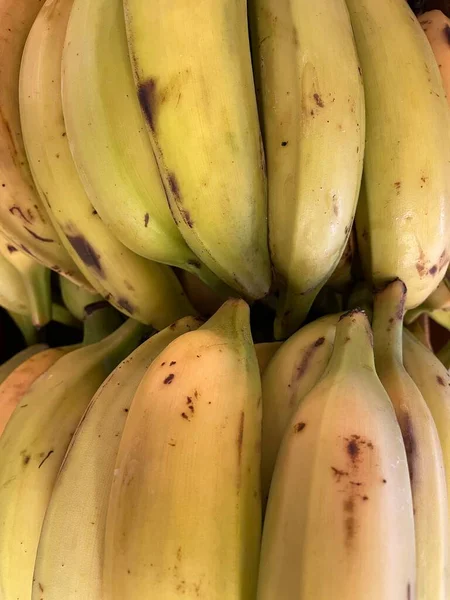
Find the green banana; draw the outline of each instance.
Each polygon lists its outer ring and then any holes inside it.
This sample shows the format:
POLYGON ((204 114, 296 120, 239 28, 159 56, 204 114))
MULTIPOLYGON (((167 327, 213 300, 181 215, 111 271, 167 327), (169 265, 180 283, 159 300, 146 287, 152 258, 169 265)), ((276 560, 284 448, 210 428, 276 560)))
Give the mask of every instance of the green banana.
POLYGON ((92 294, 83 288, 75 284, 63 276, 59 275, 59 281, 60 289, 63 302, 66 307, 73 316, 82 322, 85 317, 85 307, 93 303, 100 302, 103 298, 98 294, 92 294))
POLYGON ((448 176, 448 166, 450 162, 450 113, 437 64, 422 28, 406 2, 395 0, 346 0, 350 15, 363 74, 366 104, 366 144, 363 183, 356 216, 356 224, 359 252, 366 275, 377 287, 399 276, 408 288, 407 309, 415 308, 423 302, 438 285, 444 276, 450 260, 450 180, 448 176))
POLYGON ((136 346, 143 331, 143 325, 129 319, 121 328, 100 342, 73 351, 61 358, 41 376, 23 397, 8 422, 0 440, 0 599, 29 600, 31 594, 34 564, 42 524, 55 480, 71 438, 87 406, 100 385, 112 369, 136 346))
POLYGON ((128 42, 137 91, 174 220, 186 242, 204 264, 228 285, 249 299, 261 298, 269 292, 271 273, 268 249, 265 165, 259 126, 251 62, 245 0, 209 0, 205 2, 174 4, 172 0, 163 0, 150 4, 145 0, 124 0, 128 42))
POLYGON ((95 289, 120 311, 144 323, 151 324, 159 329, 166 326, 176 319, 193 312, 175 275, 168 267, 145 260, 124 247, 108 229, 93 209, 79 178, 72 158, 65 130, 61 96, 61 62, 66 28, 73 0, 47 0, 32 27, 24 50, 20 78, 20 109, 25 146, 34 178, 48 210, 61 233, 61 239, 83 273, 95 289))
POLYGON ((108 509, 105 542, 104 594, 109 600, 179 598, 196 598, 246 600, 255 597, 260 541, 261 514, 260 495, 260 461, 261 389, 258 365, 251 337, 248 306, 241 300, 231 300, 224 304, 206 324, 196 331, 185 334, 170 344, 149 367, 133 400, 118 451, 108 509))
POLYGON ((303 400, 290 421, 279 452, 271 488, 264 526, 257 600, 328 600, 332 599, 347 600, 394 600, 415 598, 415 546, 413 508, 406 453, 400 429, 389 398, 376 374, 370 327, 364 312, 354 310, 344 315, 338 323, 332 356, 326 371, 321 380, 303 400))
POLYGON ((348 12, 344 0, 251 0, 252 11, 253 55, 259 82, 259 91, 268 169, 269 235, 272 262, 282 281, 282 293, 278 302, 274 336, 281 340, 296 331, 304 320, 317 294, 330 277, 340 261, 351 231, 360 186, 364 151, 365 118, 363 86, 348 12))

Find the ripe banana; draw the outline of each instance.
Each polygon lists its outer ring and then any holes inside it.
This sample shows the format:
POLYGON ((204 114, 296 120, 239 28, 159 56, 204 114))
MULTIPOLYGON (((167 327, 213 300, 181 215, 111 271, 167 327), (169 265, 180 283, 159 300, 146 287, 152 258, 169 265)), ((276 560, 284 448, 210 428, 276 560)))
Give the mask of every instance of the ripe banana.
POLYGON ((366 145, 363 182, 356 218, 359 251, 366 276, 378 286, 398 277, 405 282, 408 290, 407 309, 414 308, 423 302, 437 286, 444 276, 450 260, 450 180, 448 176, 448 167, 450 160, 450 114, 439 72, 432 51, 418 22, 406 2, 395 0, 346 0, 349 10, 363 73, 366 103, 366 145))
POLYGON ((262 382, 263 413, 262 430, 262 489, 263 505, 267 502, 271 482, 276 459, 282 440, 291 418, 297 409, 299 403, 310 391, 316 384, 323 374, 329 361, 333 348, 336 324, 340 318, 340 314, 333 314, 319 319, 305 326, 287 340, 276 353, 263 373, 262 382))
POLYGON ((28 315, 30 310, 24 281, 17 269, 0 252, 0 306, 8 310, 13 311, 22 315, 28 315))
POLYGON ((268 249, 265 165, 257 112, 248 35, 246 1, 207 0, 199 3, 174 3, 170 0, 150 4, 145 0, 124 0, 128 41, 139 101, 144 114, 174 220, 187 243, 204 264, 220 278, 247 298, 261 298, 269 292, 271 273, 268 249))
POLYGON ((197 318, 187 317, 177 322, 149 339, 123 361, 103 383, 92 400, 83 419, 74 435, 58 476, 46 514, 39 543, 35 568, 32 599, 40 600, 44 588, 46 600, 98 600, 103 597, 102 578, 105 527, 109 495, 119 443, 133 397, 140 382, 150 364, 169 343, 184 333, 197 329, 201 323, 197 318), (83 474, 83 486, 79 480, 81 470, 83 474))
POLYGON ((261 377, 275 354, 282 344, 281 342, 269 342, 267 343, 259 343, 255 344, 255 350, 259 367, 261 377))
POLYGON ((434 419, 440 440, 447 479, 447 487, 449 502, 449 516, 450 514, 450 376, 447 370, 437 357, 408 331, 404 329, 403 338, 403 359, 405 368, 420 391, 434 419))
POLYGON ((18 87, 20 63, 26 38, 34 20, 42 5, 42 0, 2 0, 0 4, 0 55, 4 58, 0 74, 0 230, 13 243, 51 269, 58 270, 81 284, 87 283, 61 244, 57 234, 50 222, 35 188, 25 153, 23 144, 19 112, 18 87))
POLYGON ((346 246, 340 260, 335 269, 326 283, 326 286, 331 288, 335 291, 341 293, 347 292, 352 282, 352 272, 353 264, 357 252, 356 243, 356 235, 355 228, 352 227, 346 246))
POLYGON ((444 89, 446 93, 447 99, 450 103, 450 20, 441 10, 432 10, 419 16, 419 21, 427 37, 433 52, 440 71, 444 89))
POLYGON ((2 384, 11 373, 22 364, 30 358, 36 354, 39 353, 48 348, 47 344, 36 344, 26 348, 20 352, 16 354, 7 361, 0 366, 0 384, 2 384))
POLYGON ((46 371, 60 358, 69 351, 69 348, 50 348, 33 355, 15 369, 0 385, 0 437, 16 406, 35 381, 46 371))
POLYGON ((212 600, 254 598, 259 556, 261 516, 260 493, 261 391, 258 365, 250 333, 248 305, 242 300, 230 300, 198 331, 185 334, 170 344, 150 366, 134 397, 119 447, 107 515, 104 576, 105 596, 111 600, 203 597, 212 600))
POLYGON ((342 317, 337 326, 333 354, 324 377, 303 400, 291 420, 280 449, 270 492, 264 527, 257 600, 324 600, 337 599, 394 600, 415 598, 415 549, 413 509, 405 448, 392 405, 375 372, 370 326, 364 312, 352 311, 342 317))
POLYGON ((175 319, 193 312, 174 273, 167 267, 146 260, 130 251, 117 240, 97 215, 85 193, 74 165, 65 131, 61 97, 61 60, 67 23, 73 0, 47 0, 37 18, 29 34, 23 55, 20 78, 20 107, 24 140, 32 171, 39 190, 68 250, 92 286, 118 309, 125 314, 157 328, 165 327, 175 319))
POLYGON ((416 598, 422 600, 447 600, 450 592, 448 585, 449 566, 449 518, 446 479, 442 451, 436 426, 430 411, 421 393, 403 366, 403 356, 402 343, 404 307, 407 294, 405 285, 397 279, 376 293, 374 301, 373 328, 375 364, 378 376, 392 402, 402 434, 407 456, 414 511, 416 550, 416 598))
POLYGON ((145 258, 180 267, 198 275, 207 283, 228 295, 229 290, 199 260, 186 244, 172 218, 164 188, 135 90, 131 65, 129 59, 122 0, 75 0, 68 24, 62 66, 62 81, 64 116, 73 157, 80 177, 92 204, 108 227, 124 245, 145 258))
POLYGON ((75 350, 68 355, 61 358, 47 370, 23 397, 10 419, 0 439, 0 599, 30 600, 34 565, 42 523, 56 477, 71 438, 89 402, 107 375, 136 345, 144 327, 135 321, 128 320, 121 328, 99 343, 75 350))
POLYGON ((50 270, 41 264, 7 240, 4 236, 0 235, 0 254, 10 262, 17 270, 22 278, 25 287, 29 310, 33 324, 37 327, 45 326, 52 319, 52 303, 50 279, 50 270))
POLYGON ((85 317, 85 307, 91 304, 102 301, 102 297, 97 294, 92 294, 61 275, 59 275, 59 281, 62 299, 64 304, 72 315, 82 322, 85 317))
POLYGON ((275 338, 284 338, 293 333, 303 322, 316 296, 335 269, 342 255, 352 227, 361 180, 365 125, 363 88, 351 26, 344 0, 297 0, 252 0, 255 67, 258 73, 261 110, 268 170, 270 258, 283 281, 283 289, 277 309, 275 338), (318 29, 323 32, 327 41, 317 34, 318 29))

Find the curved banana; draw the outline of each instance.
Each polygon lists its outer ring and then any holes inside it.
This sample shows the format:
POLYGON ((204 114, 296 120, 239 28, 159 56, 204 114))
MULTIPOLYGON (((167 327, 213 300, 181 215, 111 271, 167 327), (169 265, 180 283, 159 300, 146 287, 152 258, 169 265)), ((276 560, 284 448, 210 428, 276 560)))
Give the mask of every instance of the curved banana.
POLYGON ((1 0, 0 5, 0 56, 4 57, 0 74, 0 231, 14 244, 51 269, 60 271, 81 284, 87 283, 62 245, 48 217, 35 188, 25 153, 22 137, 19 109, 18 88, 20 63, 25 42, 30 29, 42 5, 42 0, 1 0))
POLYGON ((0 599, 29 600, 31 595, 33 572, 41 527, 55 480, 71 438, 87 406, 100 385, 112 369, 136 346, 144 326, 129 319, 121 328, 100 342, 74 351, 61 358, 47 370, 23 397, 9 420, 0 440, 0 599))
POLYGON ((29 311, 33 324, 37 327, 44 327, 52 318, 52 304, 50 274, 50 270, 22 251, 16 246, 0 235, 0 253, 5 258, 16 268, 23 280, 27 296, 29 311))
POLYGON ((192 317, 186 317, 149 339, 123 361, 102 384, 92 400, 80 425, 74 435, 58 476, 45 517, 39 543, 35 567, 32 599, 40 600, 44 588, 46 600, 98 600, 103 597, 102 584, 102 572, 104 552, 104 539, 109 495, 119 443, 133 397, 148 367, 169 343, 184 333, 197 329, 202 321, 192 317), (81 470, 83 474, 83 486, 79 480, 81 470), (65 565, 70 565, 69 571, 65 565))
POLYGON ((51 348, 41 351, 29 358, 17 367, 0 385, 0 437, 6 425, 14 410, 24 395, 31 387, 34 382, 60 358, 69 351, 69 348, 51 348))
POLYGON ((39 353, 48 348, 47 344, 34 344, 17 353, 7 361, 0 365, 0 384, 4 382, 7 377, 18 367, 24 362, 36 354, 39 353))
POLYGON ((422 600, 447 600, 450 594, 448 577, 450 572, 449 555, 449 545, 450 541, 447 487, 442 451, 436 426, 430 411, 421 393, 403 366, 403 357, 402 342, 404 307, 407 294, 405 285, 398 279, 376 293, 374 300, 373 327, 375 366, 379 378, 390 398, 396 414, 405 445, 412 491, 414 513, 416 548, 416 598, 422 600))
POLYGON ((397 277, 404 281, 408 290, 407 309, 414 308, 423 302, 437 286, 444 276, 450 260, 450 180, 448 176, 448 166, 450 162, 450 114, 439 72, 433 54, 419 23, 406 2, 394 0, 346 0, 349 10, 363 73, 366 103, 366 144, 362 192, 358 204, 356 223, 359 251, 366 277, 378 286, 397 277))
POLYGON ((62 66, 62 81, 64 116, 73 157, 80 177, 92 204, 108 227, 124 245, 145 258, 180 267, 201 277, 207 284, 228 295, 229 290, 203 265, 187 245, 175 224, 167 202, 167 198, 136 94, 128 51, 122 0, 75 0, 68 24, 62 66))
POLYGON ((220 278, 247 298, 256 299, 268 294, 271 281, 271 272, 268 249, 265 165, 257 112, 248 35, 246 0, 210 0, 199 3, 175 4, 170 0, 150 4, 145 0, 124 0, 128 41, 137 90, 174 219, 187 243, 204 264, 220 278))
POLYGON ((228 301, 199 331, 187 333, 170 344, 149 367, 134 397, 118 451, 108 509, 105 542, 104 595, 111 600, 154 598, 196 598, 244 600, 255 597, 260 541, 261 514, 260 495, 260 465, 261 389, 258 365, 251 337, 248 306, 241 300, 228 301))
POLYGON ((290 421, 278 456, 264 524, 257 600, 332 600, 356 600, 394 600, 415 598, 415 547, 413 509, 406 454, 400 430, 390 400, 376 374, 369 323, 363 312, 351 311, 339 321, 331 360, 322 379, 303 400, 290 421))
POLYGON ((82 322, 85 317, 85 307, 91 304, 102 301, 102 297, 98 294, 92 294, 63 276, 59 275, 59 281, 62 299, 64 304, 72 315, 82 322))
POLYGON ((275 338, 284 338, 296 331, 304 320, 316 296, 338 265, 351 231, 361 180, 365 124, 363 87, 348 13, 344 0, 296 0, 253 0, 253 51, 257 70, 268 172, 269 212, 269 237, 272 262, 283 281, 283 291, 278 304, 275 325, 275 338), (316 33, 322 31, 326 41, 316 33))
POLYGON ((276 353, 264 371, 262 379, 263 409, 262 434, 262 490, 263 504, 267 501, 274 468, 277 456, 281 443, 289 422, 299 403, 310 391, 314 387, 325 371, 333 349, 336 325, 340 318, 340 314, 333 314, 319 319, 303 327, 286 341, 276 353))
POLYGON ((449 103, 450 101, 450 19, 440 10, 432 10, 422 14, 418 18, 423 30, 427 37, 432 49, 439 68, 444 88, 449 103))
POLYGON ((408 331, 404 329, 403 338, 403 359, 406 370, 420 391, 433 417, 438 433, 442 449, 446 475, 449 504, 448 514, 450 515, 450 376, 447 370, 437 357, 408 331))
POLYGON ((130 251, 117 240, 97 215, 83 189, 72 158, 65 130, 61 97, 61 59, 66 28, 73 0, 47 0, 37 18, 29 34, 23 55, 20 79, 20 107, 24 140, 31 167, 39 192, 45 200, 47 209, 62 233, 61 238, 82 272, 97 291, 123 313, 145 323, 154 325, 158 329, 166 326, 176 319, 193 312, 175 275, 168 267, 148 261, 130 251))

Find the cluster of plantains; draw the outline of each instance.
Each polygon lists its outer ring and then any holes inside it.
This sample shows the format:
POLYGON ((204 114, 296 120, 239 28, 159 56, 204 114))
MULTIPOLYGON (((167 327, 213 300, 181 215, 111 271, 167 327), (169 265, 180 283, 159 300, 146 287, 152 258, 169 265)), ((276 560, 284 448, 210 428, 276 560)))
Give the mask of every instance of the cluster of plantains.
POLYGON ((450 238, 450 6, 446 0, 87 0, 0 0, 0 339, 0 429, 0 600, 450 600, 450 238), (446 332, 443 344, 434 339, 435 331, 446 332))

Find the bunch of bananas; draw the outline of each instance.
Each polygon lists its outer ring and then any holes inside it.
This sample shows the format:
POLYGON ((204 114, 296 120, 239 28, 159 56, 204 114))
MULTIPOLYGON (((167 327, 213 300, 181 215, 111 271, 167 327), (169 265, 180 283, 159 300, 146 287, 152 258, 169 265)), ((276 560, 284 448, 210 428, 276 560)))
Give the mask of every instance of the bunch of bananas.
POLYGON ((0 0, 0 330, 6 312, 25 348, 0 365, 0 600, 415 600, 450 600, 450 341, 437 345, 430 330, 450 331, 450 16, 415 3, 416 16, 405 0, 203 0, 199 2, 126 0, 0 0))

